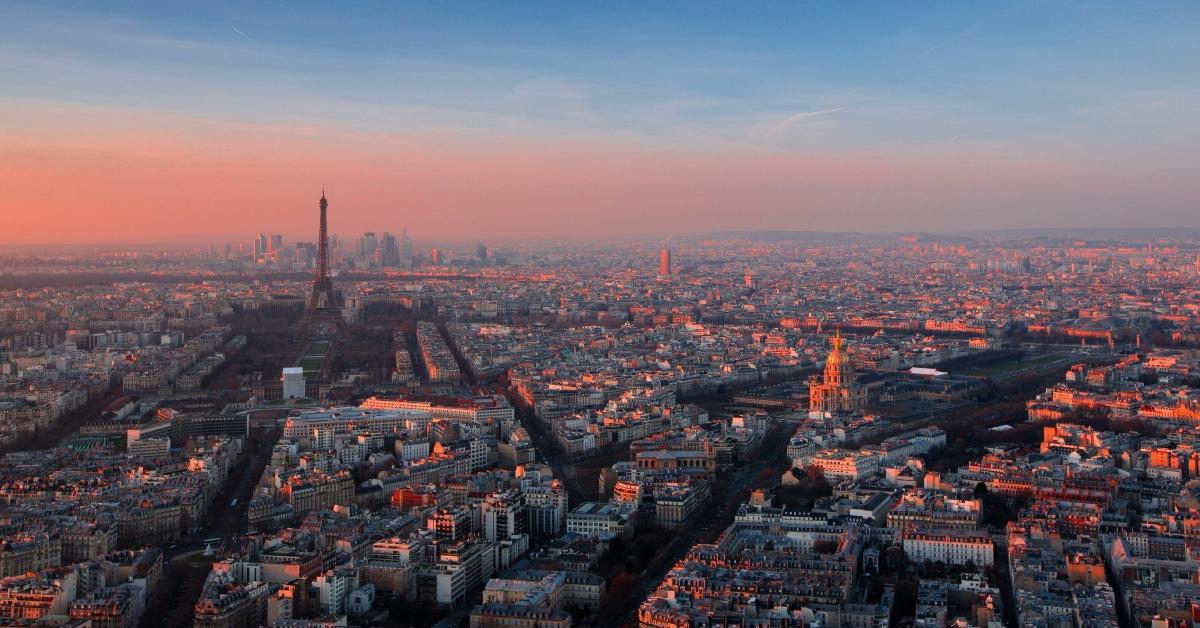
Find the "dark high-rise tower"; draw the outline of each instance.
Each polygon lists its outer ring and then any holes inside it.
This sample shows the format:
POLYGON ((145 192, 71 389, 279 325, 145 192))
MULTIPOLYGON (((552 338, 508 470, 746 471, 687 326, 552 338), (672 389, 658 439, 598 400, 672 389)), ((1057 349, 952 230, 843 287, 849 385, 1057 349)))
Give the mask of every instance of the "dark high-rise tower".
POLYGON ((663 248, 660 252, 660 269, 659 273, 661 276, 668 277, 671 275, 671 252, 669 248, 663 248))
POLYGON ((301 319, 298 331, 300 337, 306 337, 316 327, 324 328, 331 326, 339 333, 345 333, 345 324, 337 304, 329 271, 328 259, 329 255, 327 221, 328 202, 323 190, 319 205, 320 209, 319 237, 317 251, 317 268, 305 311, 301 319))

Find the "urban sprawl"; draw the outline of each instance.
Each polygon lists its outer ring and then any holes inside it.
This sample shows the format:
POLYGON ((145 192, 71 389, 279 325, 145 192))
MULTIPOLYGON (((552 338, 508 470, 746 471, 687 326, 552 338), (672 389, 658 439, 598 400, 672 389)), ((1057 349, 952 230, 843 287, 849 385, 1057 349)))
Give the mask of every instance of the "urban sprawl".
POLYGON ((1200 617, 1200 243, 1054 237, 732 233, 646 244, 418 246, 403 234, 327 235, 324 197, 318 241, 294 243, 263 234, 246 243, 181 250, 9 254, 0 273, 0 591, 0 626, 468 626, 472 628, 667 627, 1191 627, 1200 617))

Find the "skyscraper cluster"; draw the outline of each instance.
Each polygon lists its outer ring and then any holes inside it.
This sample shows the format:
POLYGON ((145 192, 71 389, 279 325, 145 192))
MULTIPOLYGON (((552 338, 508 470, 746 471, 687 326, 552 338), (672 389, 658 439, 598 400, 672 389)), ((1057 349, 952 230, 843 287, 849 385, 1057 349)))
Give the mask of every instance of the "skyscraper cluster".
MULTIPOLYGON (((399 237, 389 232, 365 232, 347 246, 347 239, 332 234, 329 241, 330 261, 336 266, 352 266, 358 268, 390 268, 411 266, 415 256, 413 242, 405 229, 399 237)), ((259 233, 251 243, 248 257, 256 264, 292 266, 298 268, 311 268, 316 263, 317 245, 306 241, 298 242, 293 246, 285 246, 283 235, 259 233)), ((232 248, 225 246, 225 257, 232 257, 232 248)), ((247 255, 246 249, 242 249, 242 256, 247 255)))

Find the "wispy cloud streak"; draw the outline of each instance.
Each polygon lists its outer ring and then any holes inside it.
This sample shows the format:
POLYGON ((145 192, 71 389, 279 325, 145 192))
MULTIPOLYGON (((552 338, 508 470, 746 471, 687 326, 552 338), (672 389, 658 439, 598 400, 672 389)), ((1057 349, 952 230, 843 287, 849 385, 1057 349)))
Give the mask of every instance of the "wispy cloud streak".
POLYGON ((791 127, 806 120, 823 116, 845 110, 845 106, 812 111, 807 111, 797 112, 789 115, 781 121, 757 132, 751 135, 764 136, 774 136, 779 134, 791 127))

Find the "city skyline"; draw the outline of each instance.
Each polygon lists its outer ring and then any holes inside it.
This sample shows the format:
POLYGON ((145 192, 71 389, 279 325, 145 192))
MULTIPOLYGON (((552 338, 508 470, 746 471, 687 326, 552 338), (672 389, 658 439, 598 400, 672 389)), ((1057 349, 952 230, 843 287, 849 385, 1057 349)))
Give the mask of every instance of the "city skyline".
MULTIPOLYGON (((1087 618, 1070 626, 1188 626, 1200 600, 1194 530, 1200 481, 1200 245, 1179 233, 1169 245, 1104 240, 799 237, 795 239, 501 249, 441 250, 396 266, 388 238, 360 237, 353 261, 309 245, 282 256, 289 242, 264 231, 249 252, 183 251, 6 255, 0 290, 0 511, 7 522, 0 549, 0 619, 102 621, 129 626, 457 626, 674 628, 719 618, 792 627, 828 626, 1013 626, 1046 616, 1087 618)), ((316 236, 329 199, 309 209, 316 236)))
POLYGON ((1200 628, 1200 176, 1199 4, 1171 1, 1012 0, 994 3, 629 2, 204 2, 0 0, 0 187, 6 194, 0 250, 0 626, 483 628, 1200 628))
POLYGON ((5 244, 219 241, 264 228, 296 240, 308 234, 308 208, 322 182, 331 190, 333 233, 408 229, 427 241, 596 239, 683 235, 739 229, 946 233, 987 229, 1073 227, 1197 227, 1196 132, 1188 119, 1200 104, 1193 63, 1199 14, 1188 4, 1163 3, 1134 7, 1105 3, 835 7, 769 4, 751 13, 717 5, 520 6, 456 5, 379 7, 374 15, 334 12, 318 5, 176 8, 137 3, 47 6, 12 2, 0 10, 12 34, 1 46, 1 181, 14 207, 5 244))

